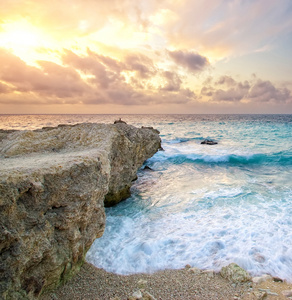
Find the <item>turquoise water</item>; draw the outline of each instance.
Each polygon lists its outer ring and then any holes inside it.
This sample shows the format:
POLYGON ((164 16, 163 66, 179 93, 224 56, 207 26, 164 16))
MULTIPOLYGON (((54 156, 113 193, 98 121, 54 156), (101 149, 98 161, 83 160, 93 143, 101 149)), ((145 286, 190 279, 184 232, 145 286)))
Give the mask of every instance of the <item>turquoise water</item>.
MULTIPOLYGON (((152 126, 160 130, 164 151, 159 152, 146 162, 154 171, 139 170, 139 177, 132 187, 132 197, 114 207, 106 209, 107 217, 106 229, 102 238, 96 240, 87 255, 88 261, 108 271, 124 274, 140 272, 151 272, 168 268, 182 268, 187 264, 200 268, 217 270, 234 261, 254 275, 267 273, 292 281, 292 115, 144 115, 140 116, 128 115, 121 118, 136 126, 152 126), (217 141, 218 145, 200 145, 202 139, 211 139, 217 141)), ((61 123, 96 122, 111 123, 120 116, 108 115, 72 115, 70 116, 28 116, 0 116, 1 127, 23 129, 57 125, 61 123)))

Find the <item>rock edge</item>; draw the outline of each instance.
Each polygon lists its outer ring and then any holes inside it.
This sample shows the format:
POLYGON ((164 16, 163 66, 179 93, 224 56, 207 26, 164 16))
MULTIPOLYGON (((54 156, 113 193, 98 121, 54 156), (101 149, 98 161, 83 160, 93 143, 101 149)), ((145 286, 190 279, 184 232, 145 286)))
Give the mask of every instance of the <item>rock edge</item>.
POLYGON ((137 169, 162 146, 158 131, 148 128, 139 129, 123 123, 112 125, 83 123, 75 125, 64 125, 32 131, 7 131, 1 130, 0 135, 0 273, 0 298, 5 299, 37 299, 42 293, 55 288, 66 281, 79 271, 88 250, 95 239, 103 235, 105 224, 104 205, 113 205, 128 197, 132 181, 136 178, 137 169))

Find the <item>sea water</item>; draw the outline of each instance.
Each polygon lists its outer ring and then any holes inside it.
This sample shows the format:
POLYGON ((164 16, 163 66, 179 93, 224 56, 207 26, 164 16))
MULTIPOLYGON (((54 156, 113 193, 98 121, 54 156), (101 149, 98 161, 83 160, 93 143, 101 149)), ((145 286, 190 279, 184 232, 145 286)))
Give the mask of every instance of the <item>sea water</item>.
POLYGON ((25 129, 33 129, 45 126, 54 126, 60 123, 71 124, 83 122, 100 122, 111 123, 119 117, 135 126, 153 126, 159 130, 164 151, 160 151, 144 163, 153 170, 141 168, 138 172, 138 180, 132 185, 132 196, 114 207, 106 209, 107 220, 104 235, 95 241, 86 257, 87 261, 105 270, 121 274, 130 274, 140 272, 153 272, 158 270, 183 268, 186 264, 203 269, 220 270, 222 266, 235 262, 255 276, 267 273, 292 282, 292 115, 126 115, 122 116, 106 115, 70 115, 36 116, 0 116, 0 128, 25 129), (211 139, 219 143, 216 145, 201 145, 203 139, 211 139))

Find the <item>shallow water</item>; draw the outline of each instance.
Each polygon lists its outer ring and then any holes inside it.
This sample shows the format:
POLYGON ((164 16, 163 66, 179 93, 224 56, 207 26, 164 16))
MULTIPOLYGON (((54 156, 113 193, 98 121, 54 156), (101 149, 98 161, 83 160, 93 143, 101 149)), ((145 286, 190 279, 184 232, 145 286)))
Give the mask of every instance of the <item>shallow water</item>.
MULTIPOLYGON (((219 270, 223 266, 234 261, 254 275, 268 273, 292 281, 292 115, 129 115, 121 118, 136 126, 152 126, 160 130, 164 151, 159 152, 146 162, 154 171, 139 170, 139 178, 132 187, 132 197, 114 207, 106 209, 107 217, 106 229, 102 238, 96 240, 87 255, 87 260, 97 266, 116 273, 125 274, 140 272, 153 272, 160 269, 171 268, 181 268, 188 264, 199 268, 219 270), (200 141, 207 138, 217 141, 218 145, 201 145, 200 141)), ((120 116, 108 115, 62 115, 58 116, 0 116, 0 128, 28 129, 56 125, 60 123, 100 122, 111 123, 120 116)))

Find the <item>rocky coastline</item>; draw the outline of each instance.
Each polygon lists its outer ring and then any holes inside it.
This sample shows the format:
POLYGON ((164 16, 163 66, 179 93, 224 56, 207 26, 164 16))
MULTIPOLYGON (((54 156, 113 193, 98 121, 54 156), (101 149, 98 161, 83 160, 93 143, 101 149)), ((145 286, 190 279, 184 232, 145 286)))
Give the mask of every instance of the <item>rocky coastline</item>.
POLYGON ((103 235, 105 224, 104 206, 111 206, 128 197, 132 181, 136 179, 136 173, 146 159, 154 155, 162 146, 158 131, 152 128, 137 128, 120 122, 112 125, 87 123, 74 125, 62 125, 31 131, 10 131, 0 130, 0 299, 38 299, 41 294, 54 289, 67 281, 80 270, 86 253, 95 239, 103 235))

